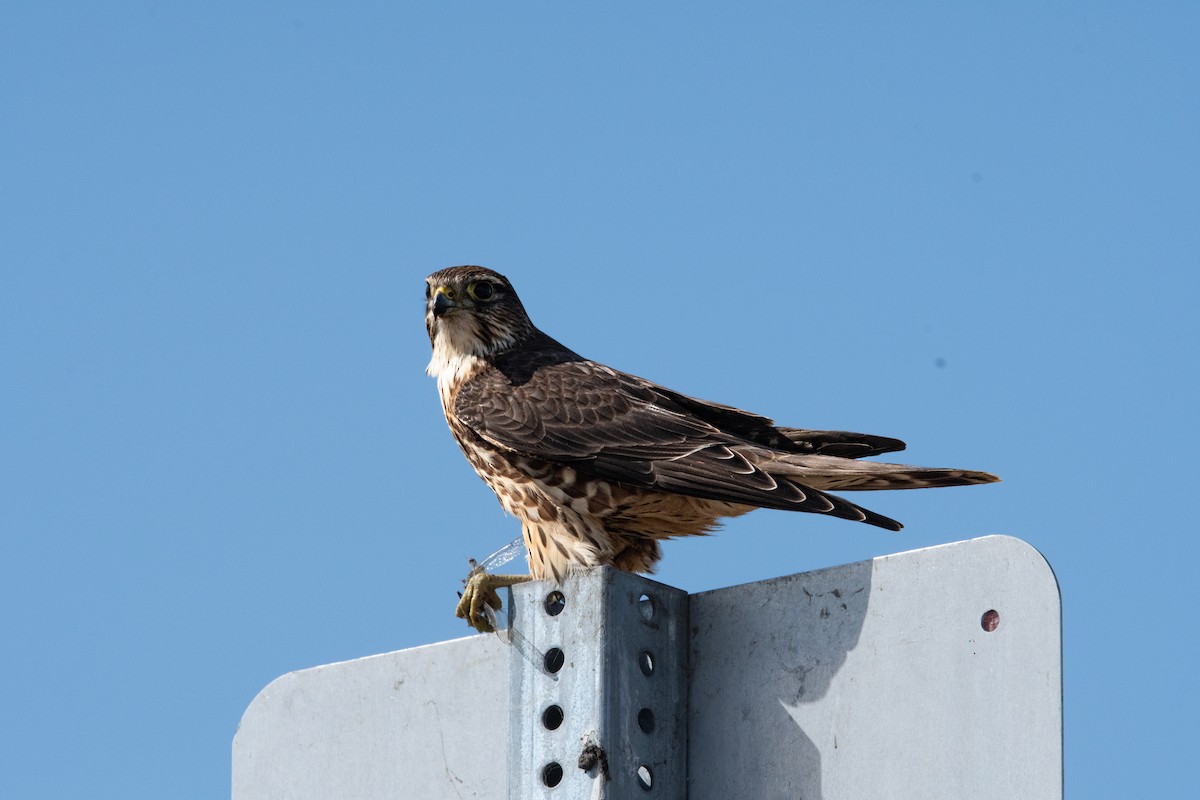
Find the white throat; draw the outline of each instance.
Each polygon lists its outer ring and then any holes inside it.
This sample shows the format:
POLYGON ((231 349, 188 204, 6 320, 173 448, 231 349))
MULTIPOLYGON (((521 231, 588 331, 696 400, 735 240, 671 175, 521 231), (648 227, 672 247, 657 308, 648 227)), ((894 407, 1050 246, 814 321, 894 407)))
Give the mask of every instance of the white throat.
POLYGON ((471 337, 462 335, 463 331, 456 326, 441 325, 432 344, 432 357, 426 369, 427 374, 437 378, 439 391, 444 407, 450 400, 451 389, 483 367, 484 363, 482 359, 471 352, 471 347, 476 341, 471 337))

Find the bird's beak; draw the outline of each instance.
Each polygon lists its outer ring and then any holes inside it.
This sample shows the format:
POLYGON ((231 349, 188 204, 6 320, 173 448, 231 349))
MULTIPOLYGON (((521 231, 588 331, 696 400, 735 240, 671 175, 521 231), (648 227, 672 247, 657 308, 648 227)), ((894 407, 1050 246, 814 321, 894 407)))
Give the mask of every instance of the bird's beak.
POLYGON ((451 310, 457 308, 457 304, 449 297, 445 287, 438 287, 435 296, 433 304, 433 313, 435 317, 442 317, 451 310))

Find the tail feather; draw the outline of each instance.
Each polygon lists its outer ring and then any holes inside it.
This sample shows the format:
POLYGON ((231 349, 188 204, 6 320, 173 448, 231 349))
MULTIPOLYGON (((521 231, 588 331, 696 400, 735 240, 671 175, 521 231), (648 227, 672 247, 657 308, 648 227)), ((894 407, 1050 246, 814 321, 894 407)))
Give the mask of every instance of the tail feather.
POLYGON ((851 460, 825 455, 789 455, 778 458, 773 464, 762 466, 768 473, 785 477, 791 481, 823 491, 871 491, 945 487, 992 483, 1000 480, 997 476, 979 471, 945 468, 931 468, 889 463, 851 460))

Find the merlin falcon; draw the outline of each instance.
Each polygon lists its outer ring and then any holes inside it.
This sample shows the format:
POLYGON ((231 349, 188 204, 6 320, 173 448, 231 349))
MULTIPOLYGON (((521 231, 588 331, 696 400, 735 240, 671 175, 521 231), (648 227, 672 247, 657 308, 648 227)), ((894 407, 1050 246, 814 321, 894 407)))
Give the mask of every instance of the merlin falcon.
POLYGON ((542 332, 531 321, 510 282, 497 272, 476 265, 442 269, 426 278, 426 323, 433 350, 427 373, 436 377, 441 403, 452 434, 474 469, 496 494, 505 510, 520 520, 531 575, 493 575, 474 570, 456 614, 481 631, 491 629, 485 607, 500 608, 497 588, 532 579, 560 580, 574 570, 606 564, 628 572, 651 572, 661 556, 660 542, 674 537, 705 534, 718 526, 719 520, 762 508, 812 512, 899 531, 901 524, 828 492, 941 487, 988 483, 1000 480, 987 472, 909 466, 858 459, 905 449, 899 439, 848 432, 777 427, 772 420, 729 406, 700 400, 584 358, 542 332))

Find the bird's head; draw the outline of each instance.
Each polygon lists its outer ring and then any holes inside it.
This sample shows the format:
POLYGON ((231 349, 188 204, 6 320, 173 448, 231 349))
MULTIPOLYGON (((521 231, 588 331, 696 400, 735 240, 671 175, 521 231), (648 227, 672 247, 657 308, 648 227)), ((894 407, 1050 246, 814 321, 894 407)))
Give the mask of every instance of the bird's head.
MULTIPOLYGON (((426 279, 426 325, 434 351, 435 360, 493 356, 505 352, 536 331, 509 281, 498 273, 480 266, 457 266, 435 272, 426 279)), ((430 371, 435 373, 435 366, 432 362, 430 371)))

